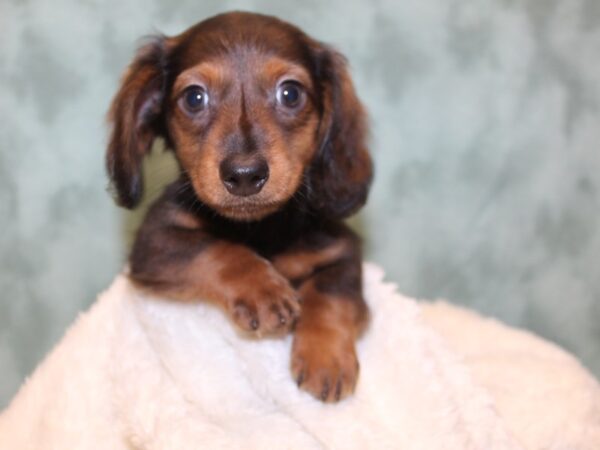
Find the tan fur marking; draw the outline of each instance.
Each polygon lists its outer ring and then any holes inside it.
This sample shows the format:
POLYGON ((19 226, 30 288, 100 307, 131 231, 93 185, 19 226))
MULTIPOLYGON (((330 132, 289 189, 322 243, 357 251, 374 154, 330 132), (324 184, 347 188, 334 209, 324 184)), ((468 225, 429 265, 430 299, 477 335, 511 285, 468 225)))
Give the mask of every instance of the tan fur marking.
POLYGON ((326 265, 339 259, 349 248, 349 243, 344 240, 339 240, 331 245, 322 249, 314 250, 304 250, 287 252, 275 256, 272 262, 277 270, 289 279, 300 279, 309 276, 317 267, 326 265))
POLYGON ((205 61, 182 72, 177 78, 174 83, 172 93, 172 98, 178 97, 185 88, 192 85, 202 85, 211 88, 217 88, 223 85, 228 78, 232 76, 231 72, 227 64, 223 64, 221 59, 205 61))

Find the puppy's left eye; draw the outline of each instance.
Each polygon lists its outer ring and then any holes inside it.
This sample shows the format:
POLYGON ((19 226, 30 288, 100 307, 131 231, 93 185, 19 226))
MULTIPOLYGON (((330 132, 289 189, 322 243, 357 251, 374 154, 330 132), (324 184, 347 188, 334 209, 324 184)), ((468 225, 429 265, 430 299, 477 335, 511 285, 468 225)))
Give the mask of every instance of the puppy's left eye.
POLYGON ((299 107, 304 100, 304 91, 301 85, 294 81, 285 81, 280 84, 277 90, 276 97, 279 104, 287 108, 295 108, 299 107))

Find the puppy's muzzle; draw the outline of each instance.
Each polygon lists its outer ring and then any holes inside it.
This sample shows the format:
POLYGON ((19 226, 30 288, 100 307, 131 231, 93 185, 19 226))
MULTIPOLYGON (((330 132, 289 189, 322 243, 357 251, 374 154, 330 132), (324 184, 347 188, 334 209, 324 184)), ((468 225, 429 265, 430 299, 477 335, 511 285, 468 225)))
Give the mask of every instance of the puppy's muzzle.
POLYGON ((228 192, 234 195, 244 197, 256 194, 263 188, 269 177, 269 166, 263 158, 253 158, 249 160, 236 157, 228 157, 221 162, 219 170, 221 179, 228 192))

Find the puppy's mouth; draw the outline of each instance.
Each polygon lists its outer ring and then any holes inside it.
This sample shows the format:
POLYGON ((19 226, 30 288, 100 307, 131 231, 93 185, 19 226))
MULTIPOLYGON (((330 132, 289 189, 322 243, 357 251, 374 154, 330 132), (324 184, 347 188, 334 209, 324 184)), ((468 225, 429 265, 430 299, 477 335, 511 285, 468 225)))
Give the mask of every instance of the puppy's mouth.
POLYGON ((216 183, 205 183, 206 177, 198 177, 191 177, 193 190, 199 200, 219 215, 231 220, 244 222, 257 221, 262 219, 272 214, 282 207, 289 199, 283 192, 266 192, 263 190, 255 195, 243 196, 237 196, 227 192, 225 188, 209 189, 216 183))

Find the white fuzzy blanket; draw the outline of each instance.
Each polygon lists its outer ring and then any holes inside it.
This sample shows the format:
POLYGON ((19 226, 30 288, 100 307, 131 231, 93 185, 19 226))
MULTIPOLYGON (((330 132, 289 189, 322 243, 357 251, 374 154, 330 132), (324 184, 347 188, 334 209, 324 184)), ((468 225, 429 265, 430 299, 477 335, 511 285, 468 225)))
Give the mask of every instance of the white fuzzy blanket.
POLYGON ((184 304, 148 297, 136 292, 124 276, 119 276, 88 313, 83 315, 21 389, 7 410, 0 417, 0 449, 223 449, 482 449, 532 449, 559 450, 600 449, 600 386, 569 354, 527 333, 517 331, 447 304, 419 304, 398 294, 393 285, 383 282, 383 271, 368 263, 365 267, 365 293, 372 312, 372 324, 358 345, 361 373, 355 395, 339 404, 325 405, 297 389, 289 373, 290 338, 251 341, 240 338, 221 312, 204 303, 184 304))

